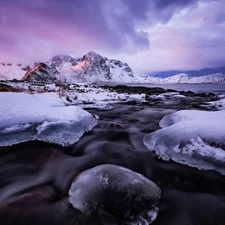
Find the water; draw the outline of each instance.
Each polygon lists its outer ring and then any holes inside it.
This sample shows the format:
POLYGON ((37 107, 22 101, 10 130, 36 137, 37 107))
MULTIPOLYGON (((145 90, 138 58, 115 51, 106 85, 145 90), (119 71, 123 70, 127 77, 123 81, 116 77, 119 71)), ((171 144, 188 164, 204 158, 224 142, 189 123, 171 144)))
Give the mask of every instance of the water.
POLYGON ((180 91, 192 91, 196 93, 207 92, 209 92, 217 94, 224 94, 225 92, 225 84, 129 84, 129 86, 134 86, 151 87, 158 87, 166 89, 172 89, 180 91))
MULTIPOLYGON (((94 109, 88 109, 91 113, 99 116, 98 125, 90 132, 86 134, 75 144, 69 148, 38 142, 25 143, 9 147, 0 148, 0 225, 45 225, 49 224, 56 225, 123 225, 116 216, 110 217, 114 223, 103 224, 99 222, 99 218, 90 219, 75 209, 68 203, 68 193, 72 180, 83 171, 102 164, 112 164, 122 166, 142 174, 157 184, 163 190, 158 218, 151 224, 158 225, 166 225, 171 224, 175 225, 188 224, 197 225, 224 224, 225 218, 225 178, 216 172, 210 171, 202 171, 172 162, 165 162, 157 158, 155 154, 147 150, 142 141, 144 136, 159 129, 159 122, 164 116, 177 110, 190 108, 190 102, 182 100, 182 103, 175 99, 174 101, 160 102, 150 105, 146 104, 140 105, 120 105, 109 111, 98 111, 94 109)), ((224 93, 225 85, 195 85, 189 84, 163 85, 146 84, 142 86, 198 91, 203 89, 208 92, 224 93)), ((191 108, 200 105, 199 98, 191 100, 191 108)))

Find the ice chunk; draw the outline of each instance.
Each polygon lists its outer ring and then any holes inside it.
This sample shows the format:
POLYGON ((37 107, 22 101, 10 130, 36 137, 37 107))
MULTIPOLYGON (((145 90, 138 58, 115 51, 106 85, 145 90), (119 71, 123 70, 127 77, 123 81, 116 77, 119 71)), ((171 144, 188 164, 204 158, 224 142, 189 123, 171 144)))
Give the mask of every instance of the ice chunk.
POLYGON ((197 168, 201 170, 214 170, 224 175, 225 175, 225 169, 224 165, 225 161, 225 115, 224 111, 213 112, 209 112, 193 110, 184 110, 165 116, 160 122, 160 126, 163 128, 145 136, 143 140, 148 149, 155 152, 161 158, 165 160, 171 159, 175 162, 197 168))
POLYGON ((92 129, 97 123, 95 118, 89 113, 76 106, 63 106, 60 99, 57 99, 56 96, 50 96, 51 100, 56 100, 56 104, 46 99, 47 95, 36 96, 23 93, 0 93, 0 104, 1 102, 0 115, 1 120, 0 127, 0 146, 8 146, 22 142, 37 140, 67 146, 71 145, 80 139, 83 133, 92 129), (60 105, 60 107, 53 107, 53 105, 60 105))
POLYGON ((69 200, 73 207, 77 209, 87 216, 98 215, 102 220, 106 220, 103 224, 108 224, 107 219, 113 217, 120 218, 121 222, 120 224, 138 224, 143 225, 148 224, 154 221, 158 213, 159 208, 159 203, 161 192, 157 185, 142 175, 128 169, 118 166, 105 164, 87 170, 83 172, 74 179, 69 191, 69 200))

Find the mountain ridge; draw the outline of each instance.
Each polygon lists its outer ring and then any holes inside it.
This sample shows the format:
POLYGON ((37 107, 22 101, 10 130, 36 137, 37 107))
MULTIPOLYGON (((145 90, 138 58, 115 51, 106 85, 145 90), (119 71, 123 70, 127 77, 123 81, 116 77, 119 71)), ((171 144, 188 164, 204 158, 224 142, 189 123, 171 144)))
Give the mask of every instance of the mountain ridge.
POLYGON ((167 84, 174 84, 178 83, 187 84, 208 83, 208 84, 213 83, 225 83, 225 75, 221 73, 217 73, 203 76, 193 77, 189 75, 184 73, 179 73, 181 74, 176 74, 176 75, 165 78, 155 77, 149 77, 145 79, 150 83, 167 84))
POLYGON ((40 63, 31 69, 23 76, 22 81, 33 82, 55 82, 63 83, 65 82, 69 83, 80 82, 121 82, 127 83, 136 82, 144 82, 143 78, 134 73, 127 63, 123 63, 122 61, 113 59, 109 59, 98 54, 92 51, 91 51, 79 58, 75 58, 71 56, 67 55, 61 55, 55 56, 50 60, 44 63, 40 63))
MULTIPOLYGON (((82 82, 93 83, 104 82, 127 83, 199 83, 225 83, 225 73, 215 73, 203 76, 192 76, 186 73, 179 73, 172 76, 165 77, 155 76, 157 73, 152 76, 142 74, 142 75, 134 73, 127 63, 114 59, 109 59, 93 51, 91 51, 81 57, 76 58, 70 55, 57 55, 53 57, 48 61, 31 64, 25 64, 0 63, 0 79, 5 80, 10 78, 33 83, 37 82, 48 83, 71 83, 82 82)), ((199 71, 211 72, 210 71, 223 71, 223 67, 219 68, 205 69, 199 71)), ((176 71, 167 71, 172 73, 176 73, 176 71)))

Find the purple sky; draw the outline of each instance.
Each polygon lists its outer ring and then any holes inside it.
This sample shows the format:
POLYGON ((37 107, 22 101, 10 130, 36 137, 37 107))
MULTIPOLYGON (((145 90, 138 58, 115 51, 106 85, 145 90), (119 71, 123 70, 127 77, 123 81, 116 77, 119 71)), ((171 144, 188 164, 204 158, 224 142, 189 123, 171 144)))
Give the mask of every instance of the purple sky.
POLYGON ((48 60, 57 54, 70 54, 74 56, 81 56, 91 50, 110 58, 116 58, 128 63, 136 72, 145 72, 178 69, 198 69, 206 67, 212 67, 225 66, 225 0, 111 0, 0 0, 0 62, 31 62, 48 60))

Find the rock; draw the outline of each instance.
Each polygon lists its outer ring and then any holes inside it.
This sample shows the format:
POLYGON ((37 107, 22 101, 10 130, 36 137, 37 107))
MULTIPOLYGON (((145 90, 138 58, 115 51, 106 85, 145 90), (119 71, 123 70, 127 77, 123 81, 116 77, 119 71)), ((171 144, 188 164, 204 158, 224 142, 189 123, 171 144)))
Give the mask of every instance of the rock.
POLYGON ((77 209, 81 212, 88 218, 92 217, 99 218, 100 224, 138 224, 143 225, 148 224, 155 220, 156 216, 157 216, 161 192, 157 185, 142 175, 128 169, 114 165, 105 164, 86 170, 76 177, 73 182, 69 191, 69 201, 75 209, 77 209), (118 221, 113 223, 112 221, 118 221))

